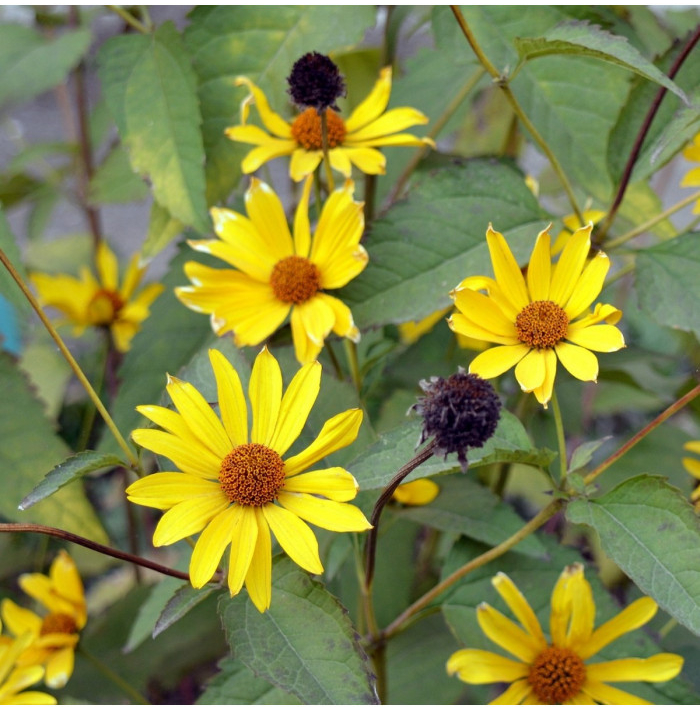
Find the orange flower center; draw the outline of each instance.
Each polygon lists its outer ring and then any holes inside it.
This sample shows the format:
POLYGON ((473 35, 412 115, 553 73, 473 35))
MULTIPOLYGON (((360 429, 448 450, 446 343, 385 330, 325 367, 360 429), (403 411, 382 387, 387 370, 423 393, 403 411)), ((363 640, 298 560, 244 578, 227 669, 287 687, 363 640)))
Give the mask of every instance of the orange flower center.
POLYGON ((58 612, 56 613, 51 613, 44 618, 40 630, 40 636, 49 634, 58 633, 72 634, 76 632, 78 628, 74 618, 67 614, 58 612))
POLYGON ((289 256, 278 262, 274 267, 271 275, 270 282, 276 298, 282 302, 300 304, 305 302, 315 295, 320 288, 320 272, 316 265, 306 258, 299 256, 289 256))
POLYGON ((551 301, 535 301, 526 306, 516 317, 515 326, 518 339, 522 342, 538 349, 551 348, 567 335, 569 321, 567 315, 561 307, 551 301))
MULTIPOLYGON (((307 150, 323 150, 322 137, 321 118, 315 108, 308 108, 294 120, 291 129, 292 136, 298 144, 307 150)), ((347 131, 343 119, 332 110, 327 109, 326 113, 328 133, 328 148, 334 148, 342 144, 347 131)))
POLYGON ((528 681, 532 687, 535 694, 542 704, 562 704, 578 694, 586 679, 586 669, 583 661, 573 650, 551 646, 543 651, 535 660, 530 670, 528 681))
POLYGON ((101 289, 95 293, 88 305, 88 312, 90 320, 96 325, 110 325, 115 319, 117 314, 126 303, 117 292, 105 289, 101 289))
POLYGON ((260 507, 275 500, 285 481, 284 463, 278 453, 264 445, 255 443, 250 443, 237 446, 223 459, 219 475, 219 479, 222 489, 230 501, 246 506, 260 507))

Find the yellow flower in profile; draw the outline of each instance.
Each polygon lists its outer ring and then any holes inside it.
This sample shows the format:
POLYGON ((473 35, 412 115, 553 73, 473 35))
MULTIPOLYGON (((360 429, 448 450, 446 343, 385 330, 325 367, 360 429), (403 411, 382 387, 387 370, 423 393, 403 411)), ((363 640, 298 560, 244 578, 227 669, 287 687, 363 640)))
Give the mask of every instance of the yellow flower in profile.
POLYGON ((360 241, 364 227, 363 204, 352 200, 354 184, 350 181, 331 194, 323 206, 315 234, 311 235, 308 215, 309 195, 313 179, 307 179, 295 216, 292 237, 281 201, 268 185, 254 178, 245 196, 248 217, 226 209, 212 209, 211 213, 218 239, 188 242, 192 248, 224 260, 236 269, 215 269, 193 261, 185 264, 185 272, 194 285, 176 288, 176 296, 192 310, 212 314, 212 328, 219 336, 232 331, 237 346, 258 345, 280 327, 291 311, 290 322, 296 357, 300 363, 310 362, 318 356, 330 331, 358 342, 360 335, 347 305, 323 291, 343 287, 366 267, 368 256, 360 241))
POLYGON ((165 430, 137 429, 131 435, 137 444, 171 460, 182 472, 158 472, 134 482, 126 491, 131 502, 167 511, 156 526, 153 541, 155 546, 168 545, 201 531, 191 558, 189 570, 192 586, 199 589, 212 579, 227 547, 231 547, 228 568, 228 585, 232 596, 238 593, 245 583, 252 602, 263 613, 271 602, 271 531, 290 558, 311 574, 323 573, 316 537, 304 521, 335 532, 368 530, 371 526, 359 508, 345 503, 355 498, 358 488, 355 478, 343 468, 333 467, 305 472, 312 465, 355 440, 363 415, 359 409, 348 410, 328 420, 313 443, 292 457, 283 458, 303 428, 320 389, 321 365, 315 361, 300 368, 282 397, 282 375, 277 361, 265 347, 254 361, 249 386, 253 425, 249 436, 247 407, 238 373, 219 351, 209 350, 218 391, 219 419, 203 396, 190 384, 170 377, 166 388, 178 412, 158 406, 139 406, 138 411, 165 430))
MULTIPOLYGON (((684 466, 688 473, 698 480, 700 480, 700 460, 696 458, 684 457, 682 460, 684 466)), ((700 454, 700 441, 689 441, 684 444, 684 449, 693 453, 700 454)), ((697 486, 691 494, 690 500, 694 503, 696 509, 700 511, 700 486, 697 486)))
MULTIPOLYGON (((326 111, 328 131, 330 165, 346 177, 350 177, 353 164, 365 174, 385 174, 386 157, 376 148, 387 146, 434 146, 433 140, 399 132, 412 126, 426 124, 429 118, 416 109, 405 107, 386 110, 391 92, 392 71, 390 66, 380 71, 380 77, 366 99, 359 104, 346 120, 330 109, 326 111)), ((320 115, 315 108, 307 108, 290 123, 272 110, 263 91, 246 77, 238 77, 235 82, 237 86, 246 85, 251 93, 244 101, 241 108, 241 125, 226 128, 226 135, 233 140, 257 146, 247 154, 242 163, 242 171, 246 174, 252 173, 269 160, 291 154, 290 175, 297 182, 314 172, 323 159, 320 115), (255 103, 261 120, 266 130, 247 123, 250 103, 255 103)))
POLYGON ((433 481, 427 478, 422 478, 410 482, 399 485, 393 494, 393 499, 404 505, 415 506, 420 506, 429 504, 436 498, 440 491, 439 486, 433 481))
POLYGON ((559 233, 551 247, 551 255, 554 256, 562 251, 574 232, 589 223, 596 226, 606 215, 605 211, 591 209, 587 209, 582 212, 583 223, 576 214, 572 214, 565 216, 562 220, 565 228, 559 233))
POLYGON ((468 370, 486 379, 498 376, 512 367, 523 391, 534 393, 539 402, 546 407, 552 395, 558 359, 573 376, 584 381, 596 381, 599 363, 593 352, 614 352, 625 346, 622 333, 615 325, 622 313, 612 306, 598 303, 590 313, 589 308, 601 290, 610 264, 606 255, 600 252, 588 261, 592 224, 574 232, 555 266, 551 264, 548 228, 538 234, 525 279, 504 237, 489 226, 486 236, 496 279, 478 276, 467 278, 451 294, 458 311, 447 322, 455 332, 498 345, 478 354, 468 370))
POLYGON ((65 551, 61 551, 52 564, 48 576, 38 573, 23 574, 19 579, 19 585, 25 592, 48 610, 48 614, 42 617, 27 609, 22 608, 9 599, 3 599, 1 609, 2 617, 9 631, 17 638, 28 634, 31 638, 31 644, 19 657, 17 664, 22 668, 37 665, 44 666, 46 671, 45 682, 51 689, 64 687, 74 670, 74 649, 79 640, 79 632, 85 625, 87 618, 86 606, 82 581, 74 562, 65 551))
POLYGON ((97 279, 87 266, 81 269, 80 278, 64 275, 34 273, 29 276, 39 293, 39 299, 43 306, 52 306, 63 312, 67 322, 73 325, 73 333, 79 337, 89 325, 108 328, 116 348, 120 352, 128 351, 132 339, 140 328, 141 324, 149 315, 149 307, 162 291, 163 285, 151 284, 142 289, 139 294, 135 294, 146 269, 139 267, 139 253, 133 256, 127 269, 121 286, 119 286, 118 262, 115 255, 105 243, 101 242, 97 248, 96 255, 97 279))
MULTIPOLYGON (((692 143, 684 149, 682 153, 685 158, 690 161, 700 163, 700 133, 695 135, 692 143)), ((700 187, 700 166, 691 169, 684 177, 680 184, 681 187, 700 187)), ((700 200, 697 200, 693 209, 693 214, 700 214, 700 200)))
POLYGON ((35 691, 23 691, 41 680, 44 675, 44 668, 38 665, 28 666, 18 666, 17 660, 32 641, 32 637, 29 632, 20 637, 13 639, 3 637, 0 646, 0 705, 48 705, 57 703, 55 698, 43 692, 35 691))
POLYGON ((642 597, 594 630, 595 605, 590 585, 585 579, 583 566, 577 563, 566 568, 560 576, 551 596, 550 639, 546 637, 534 612, 523 595, 507 575, 499 572, 491 582, 520 624, 514 622, 486 603, 477 606, 477 619, 484 635, 516 658, 511 659, 486 650, 466 649, 455 652, 447 661, 447 672, 470 684, 510 683, 509 687, 490 704, 648 704, 645 700, 612 686, 608 682, 646 681, 653 682, 667 681, 678 675, 683 665, 683 658, 677 654, 661 653, 645 659, 634 658, 588 663, 599 651, 621 636, 644 625, 656 614, 657 603, 649 597, 642 597))

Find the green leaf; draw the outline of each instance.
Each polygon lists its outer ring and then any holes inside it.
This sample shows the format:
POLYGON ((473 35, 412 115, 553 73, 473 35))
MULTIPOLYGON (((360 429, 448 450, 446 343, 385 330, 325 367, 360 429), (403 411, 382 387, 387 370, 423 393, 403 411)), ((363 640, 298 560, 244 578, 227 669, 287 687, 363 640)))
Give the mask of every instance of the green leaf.
POLYGON ((340 297, 352 310, 356 324, 362 329, 378 325, 418 320, 450 304, 448 292, 469 275, 492 273, 485 235, 490 221, 496 229, 505 233, 512 249, 523 258, 531 251, 537 232, 545 226, 543 213, 519 171, 509 164, 488 160, 470 160, 462 164, 431 172, 413 188, 406 199, 399 202, 373 223, 369 264, 363 272, 341 291, 340 297))
MULTIPOLYGON (((23 265, 21 255, 1 205, 0 206, 0 247, 26 284, 27 282, 27 275, 23 265)), ((31 307, 26 297, 3 264, 0 264, 0 293, 26 317, 30 311, 31 307)))
POLYGON ((89 190, 89 200, 92 204, 123 203, 144 200, 149 192, 145 183, 132 169, 129 162, 129 156, 123 147, 119 146, 112 150, 98 168, 90 181, 89 190))
POLYGON ((254 673, 239 661, 229 657, 219 662, 219 672, 208 684, 205 690, 197 699, 196 704, 233 705, 297 705, 302 703, 297 697, 274 686, 262 678, 256 677, 254 673))
POLYGON ((359 644, 357 633, 340 603, 319 584, 287 558, 278 558, 273 565, 273 588, 271 609, 260 614, 243 592, 231 599, 223 595, 218 606, 228 641, 236 657, 258 676, 308 704, 378 704, 367 659, 359 644))
POLYGON ((68 530, 102 543, 108 542, 106 535, 83 491, 79 486, 72 486, 43 501, 40 505, 27 512, 18 512, 18 505, 22 497, 41 480, 46 471, 50 470, 69 455, 68 447, 56 434, 44 415, 42 405, 35 399, 23 374, 11 361, 7 355, 1 354, 0 359, 0 439, 3 443, 0 453, 0 471, 4 491, 0 498, 0 515, 11 521, 39 523, 68 530))
MULTIPOLYGON (((357 480, 362 491, 384 488, 400 467, 414 457, 421 432, 421 421, 412 420, 379 437, 379 441, 346 466, 357 480)), ((482 447, 468 450, 467 457, 471 468, 498 462, 524 463, 547 468, 555 455, 546 449, 533 448, 528 436, 519 420, 507 411, 502 411, 501 418, 494 434, 482 447)), ((430 458, 406 478, 405 482, 454 470, 460 466, 452 455, 446 461, 440 454, 430 458)))
POLYGON ((19 509, 23 511, 53 494, 58 490, 68 484, 83 477, 88 474, 97 470, 125 465, 125 463, 116 456, 103 454, 90 450, 86 450, 68 458, 53 469, 46 476, 20 503, 19 509))
POLYGON ((592 26, 586 22, 569 21, 556 27, 537 38, 516 38, 514 44, 522 61, 527 61, 539 57, 555 54, 561 54, 591 57, 623 67, 665 87, 680 97, 684 102, 688 103, 687 97, 681 89, 628 42, 627 38, 614 35, 596 26, 592 26))
POLYGON ((148 261, 154 257, 176 237, 181 233, 184 228, 183 223, 171 216, 167 210, 154 201, 152 205, 147 235, 141 251, 141 257, 143 261, 148 261))
POLYGON ((571 455, 569 463, 568 473, 572 473, 585 467, 591 460, 596 450, 612 437, 607 436, 600 439, 583 443, 576 448, 571 455))
POLYGON ((224 201, 241 178, 240 162, 252 146, 233 142, 224 135, 225 128, 238 122, 240 103, 247 89, 233 86, 237 75, 246 75, 266 92, 272 109, 281 115, 288 115, 290 105, 286 82, 293 63, 301 56, 311 50, 326 53, 358 43, 375 21, 375 9, 370 6, 277 6, 274 12, 263 6, 220 6, 198 6, 189 15, 190 23, 185 32, 185 41, 193 60, 194 68, 199 78, 199 96, 202 109, 204 142, 207 159, 207 184, 210 203, 224 201))
POLYGON ((567 508, 567 517, 571 522, 585 524, 596 530, 604 550, 637 585, 644 593, 653 597, 663 609, 696 634, 700 634, 700 562, 697 551, 700 546, 700 520, 687 500, 661 477, 641 475, 624 482, 605 495, 595 500, 572 502, 567 508))
POLYGON ((209 596, 217 588, 209 584, 202 588, 196 589, 188 583, 179 588, 175 593, 168 601, 157 620, 153 632, 153 638, 158 637, 161 633, 183 617, 191 610, 209 596))
MULTIPOLYGON (((493 546, 501 543, 518 531, 523 525, 523 519, 486 488, 459 473, 448 476, 442 476, 436 481, 440 488, 440 493, 430 505, 412 507, 408 506, 398 513, 401 516, 442 531, 458 533, 493 546)), ((518 544, 515 548, 518 552, 533 556, 545 556, 545 550, 535 536, 530 536, 518 544)))
POLYGON ((152 35, 124 35, 111 38, 101 48, 98 56, 99 72, 106 98, 129 154, 133 169, 151 180, 155 199, 176 218, 204 234, 211 230, 205 197, 204 149, 200 132, 201 117, 196 92, 196 79, 183 42, 172 22, 166 22, 152 35))
POLYGON ((55 40, 48 40, 33 29, 15 24, 0 24, 0 75, 4 78, 0 84, 0 105, 12 102, 26 101, 64 81, 69 73, 78 63, 89 47, 92 35, 88 29, 80 29, 62 32, 55 40))
POLYGON ((700 266, 700 253, 697 246, 697 235, 691 233, 643 250, 638 253, 635 281, 640 307, 657 323, 673 328, 693 333, 700 338, 700 310, 695 306, 700 299, 700 282, 697 277, 700 266))

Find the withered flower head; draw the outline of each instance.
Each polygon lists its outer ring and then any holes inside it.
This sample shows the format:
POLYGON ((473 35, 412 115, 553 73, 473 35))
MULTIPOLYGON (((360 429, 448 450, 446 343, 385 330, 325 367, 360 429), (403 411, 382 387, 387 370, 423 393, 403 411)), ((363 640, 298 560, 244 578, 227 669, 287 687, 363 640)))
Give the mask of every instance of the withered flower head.
POLYGON ((501 402, 491 384, 477 375, 467 374, 461 366, 458 372, 446 379, 439 377, 431 377, 430 381, 422 380, 419 384, 426 394, 412 407, 424 420, 420 443, 431 437, 435 438, 436 452, 445 454, 456 452, 463 471, 468 468, 467 449, 482 446, 494 433, 500 417, 501 402))
POLYGON ((335 63, 326 55, 315 52, 309 52, 295 62, 287 79, 289 86, 289 92, 294 102, 301 107, 314 107, 319 114, 328 108, 338 111, 336 103, 337 99, 346 95, 346 88, 344 79, 335 63))

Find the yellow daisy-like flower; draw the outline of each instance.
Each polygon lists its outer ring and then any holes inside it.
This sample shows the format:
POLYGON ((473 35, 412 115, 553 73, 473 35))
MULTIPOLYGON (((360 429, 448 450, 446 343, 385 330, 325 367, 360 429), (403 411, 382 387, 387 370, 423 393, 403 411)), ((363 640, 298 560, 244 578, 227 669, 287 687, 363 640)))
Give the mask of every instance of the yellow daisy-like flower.
POLYGON ((41 680, 44 675, 44 668, 38 665, 28 666, 19 666, 17 660, 32 642, 32 637, 29 632, 20 637, 13 639, 3 637, 0 646, 0 705, 48 705, 57 703, 55 698, 43 692, 35 691, 23 691, 41 680))
POLYGON ((468 369, 486 379, 495 377, 515 366, 515 376, 524 392, 532 392, 545 407, 551 398, 558 359, 573 376, 584 381, 596 381, 599 361, 591 351, 614 352, 625 346, 622 333, 615 325, 622 313, 612 306, 598 303, 590 313, 589 308, 601 290, 610 264, 606 255, 600 252, 588 261, 592 225, 588 224, 574 233, 565 247, 556 266, 552 265, 550 255, 550 236, 547 228, 537 236, 525 279, 504 237, 489 226, 486 236, 496 279, 478 276, 467 278, 451 294, 458 311, 447 322, 455 332, 498 345, 478 354, 468 369))
MULTIPOLYGON (((695 135, 692 143, 683 150, 683 156, 690 161, 700 163, 700 133, 695 135)), ((680 184, 681 187, 700 187, 700 167, 694 167, 684 177, 680 184)), ((697 200, 693 209, 693 214, 700 214, 700 200, 697 200)))
POLYGON ((169 459, 184 472, 159 472, 136 481, 126 489, 129 501, 167 511, 156 526, 153 541, 155 546, 168 545, 201 531, 189 565, 191 584, 198 589, 211 580, 229 543, 228 583, 231 595, 237 594, 245 583, 252 602, 263 613, 271 602, 271 530, 286 553, 301 567, 313 574, 323 573, 316 537, 304 521, 332 531, 364 531, 371 526, 359 508, 345 503, 355 498, 358 488, 355 478, 343 468, 334 467, 304 472, 313 464, 356 439, 363 413, 354 408, 327 420, 314 442, 293 457, 282 458, 300 434, 320 389, 321 365, 315 361, 300 368, 282 397, 282 375, 277 361, 265 347, 255 360, 248 388, 252 411, 252 428, 249 436, 247 407, 238 373, 220 352, 210 349, 210 359, 217 385, 220 420, 199 392, 190 384, 170 377, 166 388, 178 412, 158 406, 139 406, 138 411, 166 430, 138 429, 131 434, 137 444, 169 459))
MULTIPOLYGON (((700 460, 696 458, 685 457, 681 460, 688 473, 698 480, 700 480, 700 460)), ((700 454, 700 441, 689 441, 684 444, 684 449, 696 454, 700 454)), ((690 499, 694 504, 696 509, 700 511, 700 485, 693 490, 690 499)))
POLYGON ((86 624, 87 616, 83 585, 78 571, 72 559, 65 551, 61 551, 52 564, 48 576, 39 573, 23 574, 19 579, 19 585, 25 592, 48 610, 48 614, 42 617, 27 609, 22 608, 9 599, 3 599, 1 607, 2 617, 9 631, 16 637, 30 635, 32 644, 19 656, 17 663, 21 668, 37 665, 44 666, 46 671, 45 682, 51 689, 64 687, 74 670, 74 649, 79 640, 79 632, 86 624))
POLYGON ((572 214, 565 216, 562 220, 565 228, 559 233, 551 247, 551 255, 554 256, 562 251, 574 232, 589 223, 596 226, 606 215, 605 211, 591 209, 587 209, 582 212, 583 223, 576 214, 572 214))
POLYGON ((427 505, 435 499, 440 491, 439 486, 433 481, 427 478, 423 478, 399 485, 393 494, 393 499, 404 505, 417 506, 427 505))
POLYGON ((213 330, 220 335, 232 331, 237 346, 260 344, 280 326, 291 311, 291 327, 296 356, 301 364, 316 359, 330 331, 358 342, 360 336, 348 307, 338 299, 323 291, 343 287, 366 267, 368 256, 360 241, 364 227, 363 204, 352 200, 354 184, 349 180, 344 187, 332 193, 324 204, 313 238, 310 231, 308 208, 312 178, 307 179, 295 216, 292 237, 280 199, 268 185, 254 178, 245 196, 248 217, 226 209, 212 209, 211 213, 218 239, 188 242, 194 249, 217 257, 234 266, 236 270, 210 268, 196 262, 187 262, 184 270, 194 285, 176 288, 176 296, 191 309, 211 314, 213 330))
POLYGON ((105 243, 101 242, 96 253, 97 279, 87 266, 82 268, 79 279, 67 275, 31 274, 30 278, 37 289, 42 305, 55 307, 64 313, 68 322, 73 325, 73 331, 76 336, 81 335, 88 326, 101 326, 109 329, 117 351, 127 352, 132 339, 148 316, 150 306, 162 291, 163 285, 151 284, 142 289, 139 294, 135 294, 146 269, 139 267, 139 253, 133 256, 127 269, 121 287, 119 283, 118 261, 115 255, 105 243))
MULTIPOLYGON (((328 131, 330 165, 346 177, 350 177, 353 164, 365 174, 385 174, 386 157, 376 148, 387 146, 434 146, 433 140, 399 132, 412 126, 426 124, 429 119, 417 109, 403 107, 386 111, 391 91, 392 73, 391 67, 386 67, 380 73, 379 79, 365 100, 359 104, 346 120, 330 109, 326 111, 328 131)), ((314 172, 323 159, 321 127, 321 120, 316 108, 308 108, 290 123, 272 110, 263 91, 246 77, 237 77, 235 84, 248 86, 250 93, 241 106, 241 125, 226 128, 226 135, 233 140, 257 146, 247 154, 242 163, 242 171, 246 174, 252 173, 269 160, 291 154, 290 175, 297 182, 314 172), (255 103, 262 122, 267 132, 258 126, 247 124, 250 103, 255 103)))
POLYGON ((519 625, 484 602, 477 607, 477 620, 485 635, 516 658, 511 659, 486 650, 466 649, 455 652, 447 661, 447 672, 470 684, 510 683, 509 687, 490 704, 650 704, 645 700, 612 686, 608 682, 646 681, 653 682, 667 681, 678 675, 683 665, 683 657, 664 652, 645 659, 634 658, 588 663, 599 651, 621 636, 644 625, 655 615, 658 606, 652 598, 644 597, 635 601, 615 616, 594 630, 595 605, 590 585, 585 579, 583 566, 577 563, 566 568, 559 578, 551 596, 550 637, 548 641, 533 610, 517 587, 507 575, 499 573, 491 580, 494 586, 518 621, 519 625))

